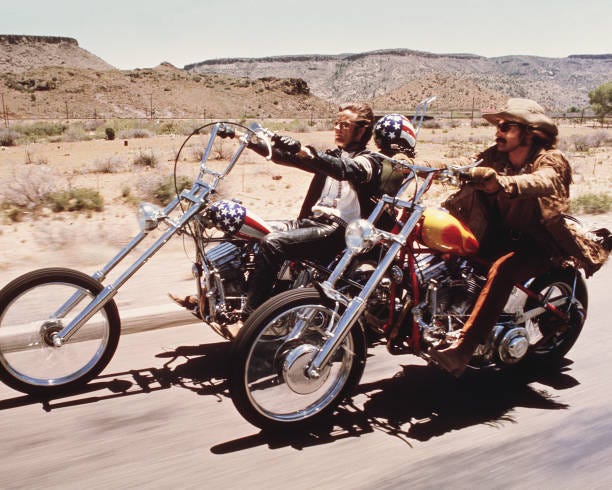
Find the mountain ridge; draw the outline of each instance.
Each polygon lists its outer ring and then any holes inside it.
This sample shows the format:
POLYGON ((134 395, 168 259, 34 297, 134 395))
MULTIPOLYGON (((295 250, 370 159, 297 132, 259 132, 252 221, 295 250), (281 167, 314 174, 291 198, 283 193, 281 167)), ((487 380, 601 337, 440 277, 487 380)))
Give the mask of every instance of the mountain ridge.
POLYGON ((504 97, 529 97, 537 100, 549 110, 564 111, 572 106, 581 108, 588 105, 588 92, 612 78, 612 54, 576 54, 561 58, 553 58, 531 55, 510 55, 490 57, 467 53, 440 54, 399 48, 330 55, 293 55, 251 58, 218 58, 185 65, 184 70, 196 73, 220 73, 236 77, 257 78, 264 75, 280 77, 294 76, 304 79, 310 87, 313 94, 325 99, 342 102, 357 99, 377 99, 420 78, 430 78, 434 74, 448 76, 469 81, 484 90, 500 93, 504 97))

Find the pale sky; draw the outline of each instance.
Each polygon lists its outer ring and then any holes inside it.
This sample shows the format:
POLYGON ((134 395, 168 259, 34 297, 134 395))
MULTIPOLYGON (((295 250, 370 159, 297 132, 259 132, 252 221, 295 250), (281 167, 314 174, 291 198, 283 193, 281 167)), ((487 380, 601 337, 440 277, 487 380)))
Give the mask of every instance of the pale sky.
POLYGON ((227 57, 257 57, 283 55, 356 53, 381 49, 405 48, 438 53, 471 53, 489 57, 521 54, 561 58, 573 54, 593 54, 612 53, 612 0, 606 0, 376 0, 372 1, 356 0, 235 0, 231 1, 195 0, 26 0, 0 0, 0 34, 18 34, 75 37, 80 46, 120 69, 152 67, 165 60, 179 67, 208 59, 227 57))

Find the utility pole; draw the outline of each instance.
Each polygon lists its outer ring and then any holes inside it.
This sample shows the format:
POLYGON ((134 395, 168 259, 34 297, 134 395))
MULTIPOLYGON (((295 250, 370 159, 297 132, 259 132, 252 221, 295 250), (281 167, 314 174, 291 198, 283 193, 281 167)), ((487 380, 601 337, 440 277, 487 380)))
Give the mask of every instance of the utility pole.
POLYGON ((69 120, 69 114, 68 103, 69 102, 65 101, 65 107, 66 115, 66 119, 69 120))
POLYGON ((8 128, 8 117, 6 108, 4 100, 4 93, 0 94, 2 101, 2 107, 4 123, 5 123, 5 127, 8 128))
POLYGON ((152 92, 150 95, 150 119, 153 119, 153 109, 152 96, 152 92))
POLYGON ((471 124, 473 124, 474 118, 474 112, 475 98, 474 96, 472 101, 471 118, 471 124))

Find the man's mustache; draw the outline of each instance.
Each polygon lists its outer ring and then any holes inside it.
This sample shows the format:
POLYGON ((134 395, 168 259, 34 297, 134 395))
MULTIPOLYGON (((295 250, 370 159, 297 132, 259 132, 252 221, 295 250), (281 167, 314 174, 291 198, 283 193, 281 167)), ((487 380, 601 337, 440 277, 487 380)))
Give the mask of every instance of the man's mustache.
POLYGON ((505 138, 499 137, 497 138, 495 139, 497 140, 495 140, 497 144, 505 144, 507 142, 505 138))

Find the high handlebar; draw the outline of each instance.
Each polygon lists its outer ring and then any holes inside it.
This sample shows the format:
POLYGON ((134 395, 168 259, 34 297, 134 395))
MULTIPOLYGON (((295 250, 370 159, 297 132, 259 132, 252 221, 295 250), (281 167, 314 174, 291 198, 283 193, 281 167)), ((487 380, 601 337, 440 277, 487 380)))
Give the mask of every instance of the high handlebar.
POLYGON ((435 180, 445 183, 455 183, 459 184, 471 181, 470 169, 479 165, 483 160, 474 161, 470 164, 461 166, 455 165, 447 165, 443 167, 436 167, 425 165, 419 165, 407 160, 399 160, 379 153, 373 152, 377 155, 381 157, 392 165, 394 169, 400 173, 426 175, 431 173, 435 173, 435 180))
POLYGON ((266 145, 268 152, 266 159, 270 160, 272 155, 272 144, 282 141, 282 137, 270 130, 262 126, 258 123, 253 123, 248 128, 240 126, 247 130, 244 132, 237 131, 235 126, 230 123, 220 122, 217 125, 217 136, 224 138, 228 138, 232 139, 236 137, 244 138, 247 143, 257 140, 262 142, 266 145))

